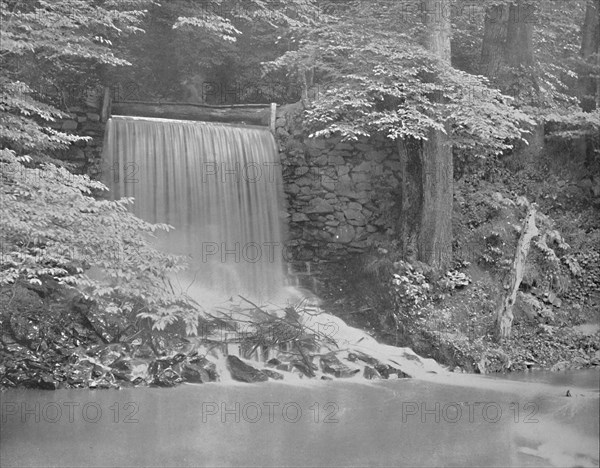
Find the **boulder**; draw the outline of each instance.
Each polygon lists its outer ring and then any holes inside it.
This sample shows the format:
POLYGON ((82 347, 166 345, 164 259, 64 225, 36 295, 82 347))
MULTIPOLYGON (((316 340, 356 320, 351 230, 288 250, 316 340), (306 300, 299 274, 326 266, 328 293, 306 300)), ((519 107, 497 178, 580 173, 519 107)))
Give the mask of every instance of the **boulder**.
POLYGON ((365 157, 368 161, 377 161, 375 162, 380 163, 382 162, 387 158, 387 154, 383 152, 379 151, 370 151, 366 152, 365 157))
POLYGON ((304 167, 297 167, 294 171, 294 175, 297 177, 303 176, 309 172, 309 168, 306 166, 302 166, 304 167))
POLYGON ((161 371, 154 375, 154 377, 151 383, 153 386, 166 387, 172 387, 177 385, 182 382, 182 378, 176 371, 169 367, 169 368, 161 371))
POLYGON ((323 189, 328 191, 329 192, 334 192, 336 187, 336 182, 332 180, 323 180, 321 183, 321 185, 323 189))
POLYGON ((307 208, 306 213, 317 213, 319 214, 332 213, 335 211, 331 204, 321 198, 315 198, 311 203, 309 207, 307 208))
POLYGON ((143 343, 133 347, 132 357, 143 359, 151 359, 155 357, 155 354, 151 347, 147 344, 143 343))
POLYGON ((355 237, 355 229, 351 226, 347 225, 343 225, 338 228, 335 233, 334 238, 334 242, 339 243, 346 244, 352 242, 355 237))
POLYGON ((93 348, 94 352, 91 356, 94 356, 102 365, 106 366, 110 366, 116 361, 127 353, 125 347, 120 344, 117 343, 93 348))
POLYGON ((346 218, 349 222, 351 224, 362 226, 366 225, 366 219, 362 213, 360 211, 352 209, 347 209, 343 211, 346 218))
POLYGON ((322 371, 325 373, 333 375, 338 378, 345 378, 352 377, 360 371, 359 369, 352 369, 343 363, 332 353, 331 353, 320 358, 320 363, 322 371))
POLYGON ((226 360, 226 364, 231 376, 234 380, 248 383, 263 382, 268 380, 268 376, 264 373, 245 363, 235 356, 229 355, 226 360))
POLYGON ((321 149, 325 149, 328 145, 329 142, 326 139, 322 138, 312 138, 306 141, 306 143, 307 147, 312 148, 321 149))
POLYGON ((313 180, 308 176, 303 176, 301 177, 297 178, 295 182, 297 186, 302 187, 307 187, 312 185, 313 184, 313 180))
POLYGON ((217 371, 216 364, 210 361, 204 357, 193 357, 187 361, 187 366, 194 366, 199 367, 205 371, 208 375, 209 381, 213 382, 219 380, 219 375, 217 371))
POLYGON ((109 343, 116 341, 120 336, 123 331, 131 324, 125 314, 120 311, 110 311, 101 309, 95 302, 81 298, 77 298, 73 304, 73 308, 89 321, 93 329, 102 340, 109 343))
POLYGON ((348 166, 342 165, 337 167, 337 172, 338 176, 343 176, 347 175, 350 171, 350 169, 348 166))
POLYGON ((392 375, 397 375, 397 378, 409 378, 410 376, 399 369, 393 367, 385 364, 380 364, 374 367, 376 371, 378 371, 383 378, 388 379, 392 375))
POLYGON ((315 160, 313 161, 316 166, 324 166, 328 164, 328 156, 325 154, 320 154, 317 158, 313 159, 315 160))
POLYGON ((270 378, 274 380, 282 380, 285 378, 284 377, 281 373, 268 369, 263 369, 262 372, 270 378))
POLYGON ((184 382, 197 383, 206 383, 211 381, 207 371, 200 365, 196 364, 186 363, 181 364, 181 377, 184 382))
POLYGON ((150 364, 149 369, 150 374, 154 376, 158 375, 168 369, 178 370, 179 372, 180 368, 179 364, 185 359, 185 356, 181 354, 178 354, 172 357, 157 359, 150 364))
POLYGON ((309 221, 309 217, 306 214, 297 212, 292 214, 291 219, 292 222, 304 222, 309 221))
POLYGON ((372 168, 372 166, 370 162, 369 161, 365 161, 353 168, 353 172, 370 172, 372 168))
POLYGON ((124 357, 126 358, 121 358, 112 363, 111 367, 113 375, 118 379, 132 383, 144 381, 145 382, 150 380, 149 365, 147 361, 139 359, 133 359, 124 357))
POLYGON ((345 161, 343 157, 339 155, 330 155, 328 161, 329 165, 334 166, 343 166, 345 165, 345 161))

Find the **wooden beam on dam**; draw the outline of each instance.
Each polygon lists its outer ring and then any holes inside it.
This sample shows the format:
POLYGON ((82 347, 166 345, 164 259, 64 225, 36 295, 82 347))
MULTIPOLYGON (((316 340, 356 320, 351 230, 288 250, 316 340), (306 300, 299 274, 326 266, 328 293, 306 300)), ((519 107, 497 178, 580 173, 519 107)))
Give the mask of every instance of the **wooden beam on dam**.
POLYGON ((272 125, 272 108, 270 104, 247 104, 225 105, 210 105, 190 103, 128 101, 124 102, 112 102, 111 114, 115 115, 187 120, 254 125, 269 127, 272 125))

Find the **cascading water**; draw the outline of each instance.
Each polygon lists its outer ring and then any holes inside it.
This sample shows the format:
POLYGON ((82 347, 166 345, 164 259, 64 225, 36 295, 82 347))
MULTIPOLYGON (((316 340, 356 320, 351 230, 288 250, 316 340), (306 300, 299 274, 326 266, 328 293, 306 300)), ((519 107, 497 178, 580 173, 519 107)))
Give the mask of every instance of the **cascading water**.
MULTIPOLYGON (((113 198, 135 197, 134 213, 149 222, 169 224, 177 228, 158 239, 158 246, 173 253, 191 256, 189 270, 180 281, 180 287, 204 306, 215 305, 242 294, 262 304, 269 302, 277 306, 292 299, 304 301, 299 290, 285 286, 283 247, 284 236, 282 175, 275 141, 267 129, 258 127, 240 127, 202 122, 115 116, 108 121, 104 147, 104 163, 114 173, 104 181, 111 189, 113 198)), ((433 360, 421 358, 408 348, 398 348, 380 344, 365 332, 348 326, 340 319, 325 313, 310 313, 301 309, 299 319, 303 328, 323 338, 321 352, 355 352, 414 377, 430 372, 442 373, 443 369, 433 360)), ((345 365, 358 371, 364 367, 340 355, 345 365)), ((221 375, 225 375, 225 364, 221 361, 221 375)))
POLYGON ((182 278, 182 287, 205 302, 207 297, 222 298, 242 294, 257 301, 274 299, 284 286, 282 209, 283 203, 282 177, 276 144, 268 128, 236 126, 203 122, 115 116, 108 121, 104 147, 104 162, 113 172, 105 181, 111 189, 114 198, 135 197, 134 213, 148 222, 171 224, 176 229, 160 238, 159 246, 173 253, 191 255, 189 272, 182 278))

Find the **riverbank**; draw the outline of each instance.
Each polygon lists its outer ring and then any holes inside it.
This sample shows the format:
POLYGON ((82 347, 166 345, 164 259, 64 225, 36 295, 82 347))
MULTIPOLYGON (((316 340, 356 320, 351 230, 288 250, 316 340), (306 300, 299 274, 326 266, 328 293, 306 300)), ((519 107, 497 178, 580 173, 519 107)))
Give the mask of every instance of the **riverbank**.
POLYGON ((593 327, 565 328, 544 325, 534 332, 518 324, 515 328, 514 348, 506 352, 492 341, 479 341, 477 351, 485 350, 484 358, 475 361, 473 348, 461 354, 449 352, 471 343, 447 332, 431 331, 427 336, 427 324, 436 322, 425 317, 415 321, 409 344, 419 352, 413 352, 410 348, 378 343, 371 333, 349 326, 337 316, 308 310, 288 311, 280 317, 260 312, 269 318, 251 332, 235 333, 235 324, 222 318, 219 326, 207 323, 199 335, 190 337, 174 327, 159 332, 126 316, 110 315, 82 301, 80 297, 58 286, 42 288, 18 284, 11 296, 5 293, 0 323, 0 385, 3 389, 20 387, 45 389, 78 388, 104 389, 143 386, 171 387, 184 383, 202 383, 236 381, 249 383, 284 380, 288 381, 346 379, 382 380, 414 377, 430 373, 443 374, 448 371, 431 359, 424 359, 419 354, 435 358, 455 372, 502 372, 527 369, 550 369, 557 371, 598 366, 600 334, 593 327), (530 365, 519 365, 524 348, 534 348, 544 359, 531 358, 530 365), (589 359, 581 357, 586 352, 589 359), (498 349, 494 355, 490 349, 498 349))
POLYGON ((483 168, 473 168, 472 172, 465 171, 455 183, 453 223, 453 264, 447 273, 441 274, 416 261, 407 262, 397 243, 383 240, 368 253, 339 261, 311 265, 313 280, 328 312, 339 316, 352 325, 366 330, 380 341, 394 345, 410 347, 420 355, 432 358, 457 372, 478 373, 501 373, 535 369, 560 371, 598 366, 600 361, 600 230, 597 199, 590 199, 589 193, 572 182, 578 175, 557 167, 549 177, 542 167, 552 159, 546 155, 542 161, 521 161, 518 169, 509 168, 509 163, 501 164, 490 174, 483 168), (506 282, 519 236, 519 227, 524 216, 523 197, 539 206, 537 222, 543 233, 533 242, 515 304, 511 338, 499 343, 495 337, 497 309, 506 291, 506 282))
POLYGON ((233 319, 231 311, 227 310, 218 317, 216 310, 212 312, 212 321, 204 323, 197 336, 187 336, 175 326, 162 330, 156 330, 124 315, 108 314, 61 287, 39 291, 20 283, 10 296, 6 295, 1 321, 0 348, 0 384, 4 389, 21 387, 54 390, 65 388, 81 388, 104 389, 140 386, 172 387, 184 383, 202 383, 236 381, 249 383, 283 380, 316 379, 320 380, 409 378, 429 372, 442 373, 447 372, 433 360, 421 358, 410 349, 379 344, 374 338, 359 329, 350 327, 339 318, 320 311, 314 313, 302 308, 263 309, 253 305, 243 311, 239 302, 234 308, 239 319, 233 319), (263 319, 249 328, 247 319, 253 314, 263 319))

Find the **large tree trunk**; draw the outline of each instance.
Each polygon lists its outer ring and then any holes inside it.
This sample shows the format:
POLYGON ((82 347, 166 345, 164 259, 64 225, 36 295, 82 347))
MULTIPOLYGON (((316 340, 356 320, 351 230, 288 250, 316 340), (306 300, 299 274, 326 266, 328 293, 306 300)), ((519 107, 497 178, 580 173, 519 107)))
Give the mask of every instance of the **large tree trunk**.
MULTIPOLYGON (((590 68, 594 66, 599 67, 600 63, 599 45, 600 41, 600 22, 599 18, 600 10, 600 0, 589 0, 586 7, 586 13, 584 23, 582 29, 582 43, 580 52, 582 57, 590 66, 590 68)), ((598 105, 600 97, 600 76, 593 77, 591 71, 580 78, 580 92, 581 96, 580 101, 582 109, 587 112, 593 111, 598 105)))
POLYGON ((510 338, 513 319, 513 307, 515 303, 520 284, 521 284, 531 241, 539 233, 535 221, 536 210, 535 205, 531 204, 521 228, 521 234, 517 246, 510 273, 509 288, 497 311, 496 322, 496 335, 500 340, 510 338))
MULTIPOLYGON (((534 3, 526 0, 516 0, 511 2, 492 6, 486 10, 485 25, 480 64, 481 73, 486 76, 505 93, 517 99, 519 103, 534 106, 540 103, 538 79, 535 70, 535 60, 533 42, 533 30, 536 11, 534 3)), ((535 159, 541 154, 544 144, 544 129, 541 123, 531 129, 531 133, 527 138, 529 144, 518 144, 515 151, 518 157, 531 158, 535 159)))
POLYGON ((480 69, 482 74, 488 77, 497 77, 504 63, 509 6, 505 4, 491 6, 487 9, 484 24, 484 33, 480 63, 480 69))
POLYGON ((534 5, 523 0, 518 0, 517 3, 513 3, 509 5, 508 20, 506 31, 506 40, 505 61, 510 67, 530 66, 534 66, 533 39, 533 30, 535 7, 534 5))
MULTIPOLYGON (((437 269, 443 269, 449 266, 452 259, 452 229, 453 181, 453 160, 452 147, 447 134, 436 130, 430 130, 427 140, 422 143, 421 159, 422 203, 417 244, 419 260, 437 269)), ((428 49, 434 53, 444 62, 449 65, 451 60, 451 48, 450 44, 451 26, 450 18, 436 12, 436 7, 440 13, 450 11, 450 0, 425 0, 424 5, 424 12, 423 21, 427 28, 425 43, 428 49)))
POLYGON ((419 260, 437 269, 442 269, 448 267, 452 260, 452 220, 453 198, 453 171, 452 148, 447 134, 431 129, 427 140, 423 142, 422 157, 422 181, 423 191, 418 246, 419 260))
POLYGON ((517 1, 491 6, 486 10, 484 34, 480 62, 480 70, 506 93, 512 94, 516 97, 536 99, 538 90, 537 79, 531 68, 535 65, 533 45, 533 26, 535 18, 535 5, 525 0, 515 0, 517 1), (523 89, 522 76, 523 67, 530 72, 531 87, 523 89))

